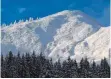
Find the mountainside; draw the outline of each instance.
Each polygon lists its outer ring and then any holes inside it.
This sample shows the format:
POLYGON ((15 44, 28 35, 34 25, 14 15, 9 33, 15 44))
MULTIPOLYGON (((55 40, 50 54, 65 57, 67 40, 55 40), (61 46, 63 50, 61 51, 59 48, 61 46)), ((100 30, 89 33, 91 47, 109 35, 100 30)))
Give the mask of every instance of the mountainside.
POLYGON ((22 53, 30 52, 31 54, 34 50, 36 54, 38 54, 42 51, 43 51, 45 56, 53 59, 53 61, 57 61, 60 57, 61 61, 66 60, 68 56, 71 56, 71 58, 75 58, 79 61, 81 57, 86 56, 91 60, 95 59, 98 60, 104 57, 108 57, 108 53, 109 47, 108 49, 109 41, 109 27, 103 27, 95 21, 90 17, 84 13, 80 11, 70 11, 66 10, 61 12, 36 20, 34 20, 13 24, 7 27, 2 27, 1 30, 1 50, 3 54, 9 53, 7 52, 10 51, 10 50, 16 54, 19 50, 22 53))
POLYGON ((110 30, 111 28, 109 27, 102 27, 99 29, 100 30, 88 37, 89 38, 83 39, 85 40, 76 45, 75 50, 75 55, 71 58, 75 58, 79 60, 80 58, 86 56, 91 62, 91 60, 95 60, 97 62, 104 58, 104 57, 109 58, 109 54, 110 54, 109 50, 110 46, 110 30))

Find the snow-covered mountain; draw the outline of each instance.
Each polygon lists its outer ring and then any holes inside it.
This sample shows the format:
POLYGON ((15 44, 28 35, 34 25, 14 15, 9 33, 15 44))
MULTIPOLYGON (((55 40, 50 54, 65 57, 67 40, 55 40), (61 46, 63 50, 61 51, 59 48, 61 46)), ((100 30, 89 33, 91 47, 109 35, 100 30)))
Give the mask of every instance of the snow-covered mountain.
POLYGON ((109 43, 109 27, 104 27, 98 23, 90 17, 84 13, 80 11, 74 11, 64 10, 66 11, 59 12, 55 14, 36 20, 33 20, 29 21, 16 23, 6 27, 2 27, 1 30, 1 50, 3 54, 9 53, 7 52, 10 51, 10 50, 16 54, 19 50, 22 53, 30 52, 31 54, 34 50, 38 55, 44 48, 44 52, 43 50, 45 56, 53 59, 53 61, 57 61, 60 57, 61 61, 66 60, 69 55, 70 57, 75 59, 75 58, 79 61, 82 57, 86 56, 90 59, 88 60, 99 60, 102 58, 107 57, 108 59, 109 43))

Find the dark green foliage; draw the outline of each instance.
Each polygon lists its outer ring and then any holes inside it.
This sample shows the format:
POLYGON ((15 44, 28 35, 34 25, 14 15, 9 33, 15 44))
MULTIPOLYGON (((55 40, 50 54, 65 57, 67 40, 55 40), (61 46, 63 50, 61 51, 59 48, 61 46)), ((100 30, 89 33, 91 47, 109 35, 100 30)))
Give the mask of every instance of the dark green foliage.
POLYGON ((100 69, 102 73, 100 75, 101 77, 106 78, 110 76, 110 71, 109 73, 110 68, 108 63, 106 59, 107 58, 105 58, 101 60, 101 64, 100 69))
POLYGON ((109 78, 110 76, 110 67, 106 59, 107 58, 102 59, 100 64, 97 65, 94 60, 93 63, 89 63, 88 59, 86 58, 82 58, 79 64, 78 62, 77 64, 76 60, 74 60, 70 59, 70 57, 65 61, 62 63, 61 63, 60 59, 55 63, 52 62, 52 59, 46 59, 41 52, 40 55, 36 56, 35 52, 33 52, 33 54, 26 53, 25 55, 20 55, 19 51, 18 54, 14 56, 12 52, 10 50, 9 54, 4 57, 5 56, 1 55, 1 77, 4 78, 109 78))

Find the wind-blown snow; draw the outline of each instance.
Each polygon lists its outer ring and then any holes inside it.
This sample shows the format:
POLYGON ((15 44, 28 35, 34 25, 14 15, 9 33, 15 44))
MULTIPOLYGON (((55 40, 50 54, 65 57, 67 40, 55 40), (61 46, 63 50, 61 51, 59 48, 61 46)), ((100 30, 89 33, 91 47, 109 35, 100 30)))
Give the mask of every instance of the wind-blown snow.
POLYGON ((1 45, 2 43, 1 49, 3 54, 9 53, 7 52, 10 51, 10 50, 16 54, 19 50, 22 53, 30 52, 31 54, 34 50, 38 55, 41 51, 43 47, 44 49, 44 55, 47 57, 52 58, 54 62, 58 60, 59 59, 61 59, 61 61, 66 60, 68 56, 71 56, 71 58, 75 58, 79 61, 81 57, 86 56, 88 56, 90 60, 94 59, 99 60, 100 58, 107 57, 108 50, 110 50, 105 46, 107 46, 109 41, 107 38, 109 38, 107 32, 110 32, 105 28, 103 27, 95 21, 90 17, 84 13, 80 11, 74 11, 64 10, 66 11, 59 12, 55 14, 36 20, 34 20, 13 24, 9 27, 2 27, 1 30, 2 37, 1 38, 1 45), (99 42, 103 40, 103 44, 99 42), (96 45, 91 45, 92 43, 92 42, 96 45), (102 47, 104 50, 105 51, 102 51, 102 47), (96 47, 100 45, 101 47, 96 47), (85 52, 80 52, 82 51, 87 51, 85 52), (103 36, 106 35, 105 37, 103 36), (89 57, 92 56, 94 57, 89 57), (106 55, 105 53, 106 51, 106 55), (98 37, 99 36, 101 37, 98 37))

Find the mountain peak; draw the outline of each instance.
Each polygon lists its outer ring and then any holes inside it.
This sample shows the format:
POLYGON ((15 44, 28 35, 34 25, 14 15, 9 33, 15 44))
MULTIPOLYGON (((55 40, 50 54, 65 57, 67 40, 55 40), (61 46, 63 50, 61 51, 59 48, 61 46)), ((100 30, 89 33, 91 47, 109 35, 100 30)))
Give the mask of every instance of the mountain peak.
POLYGON ((28 19, 30 20, 23 21, 21 20, 17 23, 12 24, 8 25, 7 26, 7 27, 3 27, 0 29, 5 29, 6 28, 6 29, 11 27, 11 26, 17 27, 17 29, 20 25, 20 27, 24 25, 24 26, 28 24, 35 23, 37 23, 39 21, 44 21, 42 20, 49 21, 54 18, 54 19, 58 18, 57 19, 59 18, 64 19, 69 18, 69 19, 73 17, 74 17, 73 20, 75 19, 76 21, 78 18, 78 21, 84 21, 91 24, 95 24, 101 26, 103 26, 94 20, 94 19, 83 12, 79 10, 65 10, 60 12, 59 12, 45 17, 33 20, 33 17, 32 20, 28 19), (10 27, 8 27, 9 25, 10 27))
POLYGON ((82 17, 83 14, 84 13, 79 10, 65 10, 51 15, 49 16, 55 16, 64 15, 68 15, 66 16, 70 15, 74 16, 75 15, 81 15, 82 17))
POLYGON ((61 14, 72 13, 83 13, 79 10, 63 10, 65 11, 57 12, 61 14))
MULTIPOLYGON (((71 11, 69 10, 64 10, 64 11, 41 18, 36 20, 32 20, 24 22, 13 24, 12 23, 11 27, 4 28, 0 29, 2 30, 1 35, 1 46, 2 44, 1 50, 3 54, 8 53, 8 51, 11 51, 15 53, 15 54, 19 51, 22 53, 28 52, 32 53, 34 50, 36 54, 38 54, 40 53, 42 48, 44 48, 44 52, 45 56, 50 57, 52 57, 54 61, 61 57, 62 57, 63 60, 67 58, 69 56, 71 56, 75 54, 75 50, 76 45, 80 43, 90 36, 97 32, 102 26, 95 21, 90 17, 84 13, 78 10, 71 11)), ((78 52, 76 54, 76 55, 80 53, 82 52, 78 52)), ((77 51, 77 48, 76 50, 77 51)))

